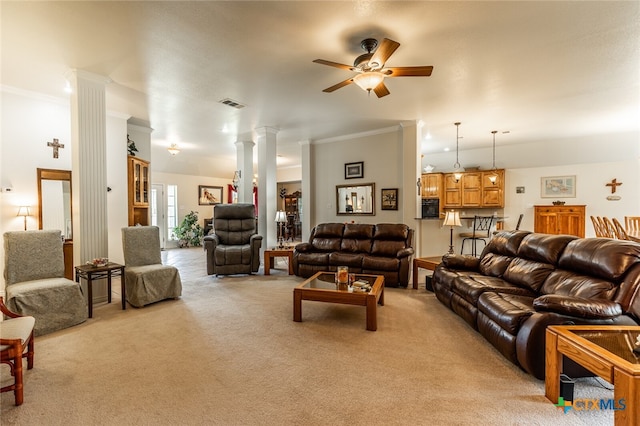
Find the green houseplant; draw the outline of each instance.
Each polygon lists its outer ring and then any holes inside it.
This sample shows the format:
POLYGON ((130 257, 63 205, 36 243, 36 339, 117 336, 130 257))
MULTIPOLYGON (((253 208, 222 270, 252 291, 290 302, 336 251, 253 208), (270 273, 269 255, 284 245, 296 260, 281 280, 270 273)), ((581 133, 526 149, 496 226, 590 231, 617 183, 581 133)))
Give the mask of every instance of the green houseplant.
POLYGON ((182 222, 179 226, 174 228, 174 233, 178 239, 178 244, 179 248, 192 246, 202 246, 203 234, 203 229, 198 222, 198 217, 196 212, 192 211, 184 217, 182 222))

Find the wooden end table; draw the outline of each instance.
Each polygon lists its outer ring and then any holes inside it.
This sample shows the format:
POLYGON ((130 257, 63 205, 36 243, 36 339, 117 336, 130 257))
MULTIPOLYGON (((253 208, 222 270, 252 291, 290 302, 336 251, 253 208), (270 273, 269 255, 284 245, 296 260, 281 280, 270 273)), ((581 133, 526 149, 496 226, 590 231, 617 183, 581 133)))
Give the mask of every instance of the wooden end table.
POLYGON ((274 266, 274 257, 288 257, 288 267, 289 275, 293 275, 293 255, 294 249, 291 247, 286 247, 284 248, 265 249, 264 254, 264 275, 270 275, 270 271, 274 266))
POLYGON ((442 256, 437 256, 433 257, 413 258, 413 289, 418 289, 418 268, 421 268, 429 270, 434 271, 437 265, 442 262, 442 256))
POLYGON ((366 306, 366 329, 370 331, 377 331, 377 304, 384 305, 384 276, 359 274, 355 274, 357 280, 361 279, 366 280, 372 285, 372 289, 368 292, 353 292, 345 290, 337 290, 335 283, 335 273, 331 272, 319 272, 293 289, 293 320, 297 322, 302 322, 302 311, 301 313, 302 300, 317 301, 344 304, 366 306))
POLYGON ((112 299, 112 282, 111 280, 113 276, 121 276, 121 287, 122 309, 126 310, 126 302, 125 283, 124 270, 125 266, 110 261, 107 265, 98 267, 90 265, 81 265, 75 267, 75 280, 78 284, 81 278, 86 279, 88 292, 88 317, 92 318, 93 309, 92 288, 93 280, 107 278, 108 294, 108 303, 111 303, 112 299))
POLYGON ((567 356, 577 363, 614 385, 614 400, 619 408, 619 400, 624 400, 625 407, 614 411, 614 423, 617 426, 640 424, 640 362, 630 347, 640 335, 640 326, 590 325, 578 325, 576 326, 549 326, 546 331, 545 397, 555 404, 559 403, 560 392, 559 388, 563 362, 563 356, 567 356))

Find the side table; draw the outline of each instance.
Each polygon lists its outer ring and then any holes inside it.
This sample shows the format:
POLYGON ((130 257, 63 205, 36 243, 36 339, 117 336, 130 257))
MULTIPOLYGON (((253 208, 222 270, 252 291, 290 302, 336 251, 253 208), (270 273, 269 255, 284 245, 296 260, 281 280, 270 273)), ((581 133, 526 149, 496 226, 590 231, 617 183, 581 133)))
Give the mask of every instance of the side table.
POLYGON ((437 265, 442 262, 442 256, 433 257, 413 258, 413 272, 412 270, 413 277, 413 289, 418 289, 418 268, 421 268, 429 270, 434 271, 437 265))
POLYGON ((272 269, 274 261, 272 260, 276 257, 288 257, 289 275, 293 275, 293 267, 292 263, 293 259, 293 248, 275 248, 273 249, 265 249, 264 254, 264 275, 270 275, 270 269, 272 269))
POLYGON ((81 265, 75 267, 75 280, 78 284, 81 278, 86 279, 88 292, 88 317, 92 318, 93 307, 92 288, 92 281, 98 279, 107 278, 108 294, 108 303, 111 303, 112 299, 112 276, 121 276, 121 287, 122 309, 126 310, 126 300, 125 283, 124 270, 125 266, 110 261, 107 265, 103 266, 81 265))

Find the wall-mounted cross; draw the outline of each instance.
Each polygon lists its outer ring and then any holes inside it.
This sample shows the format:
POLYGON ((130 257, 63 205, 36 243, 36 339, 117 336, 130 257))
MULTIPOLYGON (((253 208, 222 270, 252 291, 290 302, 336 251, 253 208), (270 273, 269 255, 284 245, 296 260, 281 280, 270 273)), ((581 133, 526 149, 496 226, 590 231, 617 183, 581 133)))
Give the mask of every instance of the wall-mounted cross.
POLYGON ((610 182, 605 185, 611 187, 611 192, 613 195, 616 191, 617 186, 623 185, 621 184, 623 183, 618 183, 616 178, 615 178, 610 182))
POLYGON ((60 144, 58 139, 55 139, 54 137, 53 142, 47 142, 47 146, 52 147, 53 149, 53 158, 58 158, 59 154, 59 148, 64 148, 64 144, 60 144))

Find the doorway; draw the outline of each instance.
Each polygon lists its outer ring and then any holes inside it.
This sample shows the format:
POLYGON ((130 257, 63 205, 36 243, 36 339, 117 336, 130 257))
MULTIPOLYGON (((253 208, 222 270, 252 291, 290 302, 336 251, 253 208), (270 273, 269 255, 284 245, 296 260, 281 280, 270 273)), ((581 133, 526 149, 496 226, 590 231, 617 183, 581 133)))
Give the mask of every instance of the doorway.
POLYGON ((161 249, 165 249, 165 243, 167 235, 166 228, 165 204, 164 185, 162 184, 152 184, 151 193, 151 226, 158 226, 160 235, 160 241, 161 249))

